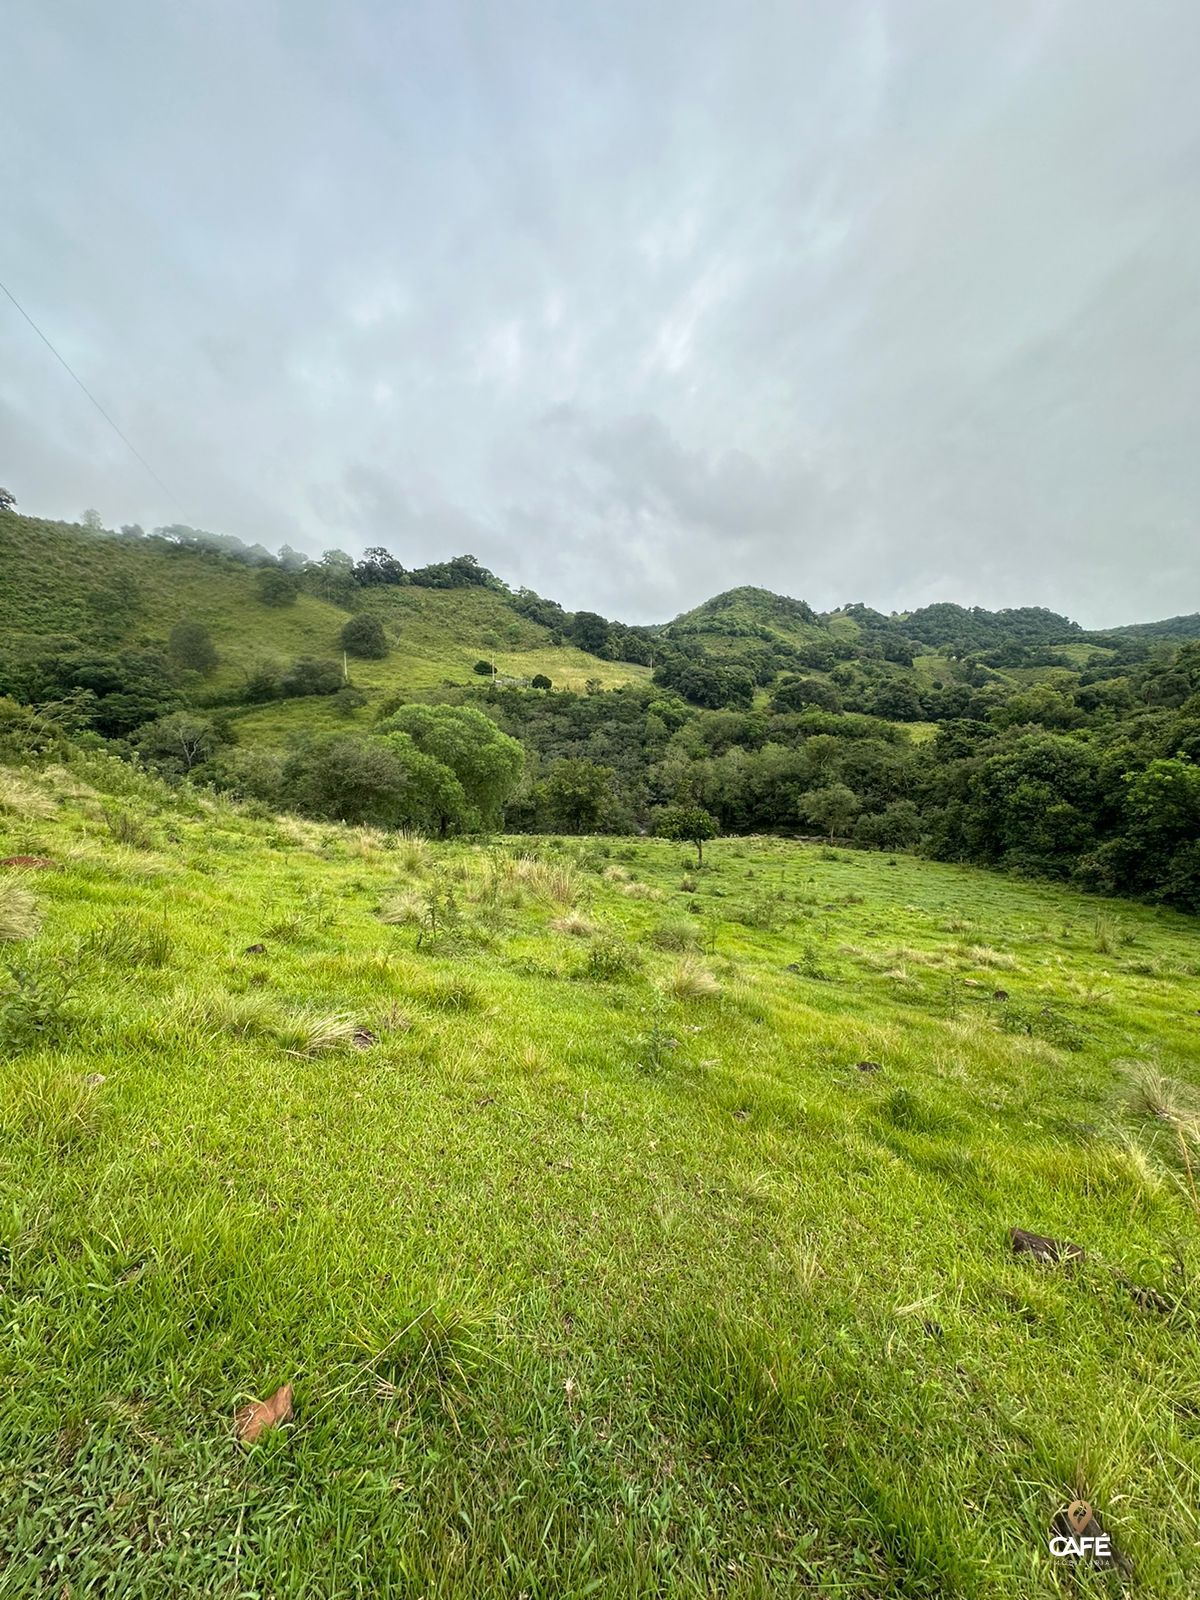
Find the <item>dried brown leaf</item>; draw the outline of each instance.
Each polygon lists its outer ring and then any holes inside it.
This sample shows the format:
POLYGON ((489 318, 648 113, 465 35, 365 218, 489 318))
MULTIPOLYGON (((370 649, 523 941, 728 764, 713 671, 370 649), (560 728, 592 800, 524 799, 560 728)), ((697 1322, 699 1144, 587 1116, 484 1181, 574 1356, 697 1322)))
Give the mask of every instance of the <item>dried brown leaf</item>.
POLYGON ((238 1438, 246 1443, 254 1443, 263 1432, 289 1420, 293 1413, 293 1386, 289 1383, 282 1386, 267 1401, 253 1401, 239 1408, 235 1415, 235 1431, 238 1438))

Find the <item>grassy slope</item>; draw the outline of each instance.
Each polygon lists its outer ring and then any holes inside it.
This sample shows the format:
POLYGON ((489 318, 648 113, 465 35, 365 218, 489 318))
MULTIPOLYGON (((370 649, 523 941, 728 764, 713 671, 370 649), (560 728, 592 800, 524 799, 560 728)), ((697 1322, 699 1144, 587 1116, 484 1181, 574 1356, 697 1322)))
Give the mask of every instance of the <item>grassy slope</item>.
POLYGON ((72 986, 65 1041, 0 1062, 0 1306, 0 1569, 12 1594, 410 1596, 756 1595, 1029 1597, 1112 1593, 1100 1579, 1072 1579, 1045 1554, 1048 1520, 1080 1486, 1138 1565, 1140 1593, 1181 1598, 1196 1592, 1200 1452, 1195 1218, 1174 1174, 1169 1128, 1129 1114, 1136 1061, 1198 1084, 1194 923, 964 869, 760 841, 719 841, 690 888, 677 846, 543 842, 547 867, 520 865, 517 845, 428 847, 169 797, 130 771, 91 757, 70 771, 5 783, 0 850, 52 854, 64 869, 29 877, 46 921, 13 959, 72 986), (437 881, 457 896, 465 927, 432 951, 376 913, 393 890, 424 896, 437 881), (296 1423, 246 1453, 229 1436, 235 1403, 295 1380, 296 1423), (644 956, 622 982, 584 975, 595 939, 554 930, 559 897, 644 956), (718 994, 691 998, 653 930, 695 916, 718 994), (1081 1242, 1090 1261, 1074 1274, 1011 1257, 1010 1223, 1081 1242), (339 1012, 378 1035, 371 1048, 305 1054, 316 1018, 339 1012), (1170 1317, 1137 1307, 1117 1272, 1180 1299, 1170 1317), (142 845, 115 844, 102 811, 116 807, 148 831, 142 845))
MULTIPOLYGON (((265 607, 255 596, 255 572, 185 550, 168 551, 155 544, 95 537, 78 528, 0 514, 0 571, 4 573, 5 603, 0 619, 0 645, 27 646, 48 634, 126 644, 163 643, 173 623, 182 618, 197 619, 209 628, 222 661, 208 687, 237 689, 246 668, 265 657, 289 661, 302 654, 339 658, 339 633, 350 612, 306 594, 286 608, 265 607), (133 614, 114 639, 109 623, 115 592, 134 596, 133 614)), ((352 662, 352 679, 366 689, 418 691, 449 682, 478 682, 471 671, 478 658, 494 655, 500 673, 523 677, 545 672, 560 687, 582 688, 589 677, 611 686, 650 676, 646 667, 603 661, 573 647, 551 645, 549 631, 518 616, 500 593, 473 589, 446 591, 406 588, 365 595, 365 607, 381 614, 394 647, 386 660, 352 662)), ((288 707, 289 727, 305 721, 314 706, 288 707)))

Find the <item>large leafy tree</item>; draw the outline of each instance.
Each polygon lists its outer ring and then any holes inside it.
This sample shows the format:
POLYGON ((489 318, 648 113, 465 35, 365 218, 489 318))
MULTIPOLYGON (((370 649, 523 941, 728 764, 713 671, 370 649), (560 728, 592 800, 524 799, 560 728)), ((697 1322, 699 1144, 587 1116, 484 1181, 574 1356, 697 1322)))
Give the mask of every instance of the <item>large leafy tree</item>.
POLYGON ((341 629, 340 638, 343 649, 349 654, 364 659, 384 659, 388 653, 388 645, 382 622, 379 618, 368 613, 358 613, 350 618, 341 629))
POLYGON ((800 805, 801 815, 811 823, 821 828, 831 838, 846 832, 861 808, 860 800, 846 784, 834 783, 812 790, 804 796, 800 805))
POLYGON ((180 667, 206 675, 212 672, 218 664, 218 655, 207 627, 195 620, 185 619, 173 624, 168 637, 168 653, 180 667))
POLYGON ((610 767, 586 760, 568 759, 556 762, 542 786, 542 796, 553 823, 568 832, 577 833, 594 831, 599 825, 611 796, 614 774, 610 767))
POLYGON ((286 801, 307 814, 327 819, 389 827, 432 826, 443 832, 471 820, 470 808, 455 775, 442 764, 422 753, 408 736, 396 734, 381 738, 338 735, 314 740, 290 754, 281 777, 286 801))
POLYGON ((501 731, 487 715, 475 707, 408 705, 395 710, 381 725, 381 732, 407 734, 419 750, 449 768, 461 785, 467 801, 485 827, 497 825, 501 817, 504 804, 515 788, 522 770, 524 754, 520 743, 501 731))

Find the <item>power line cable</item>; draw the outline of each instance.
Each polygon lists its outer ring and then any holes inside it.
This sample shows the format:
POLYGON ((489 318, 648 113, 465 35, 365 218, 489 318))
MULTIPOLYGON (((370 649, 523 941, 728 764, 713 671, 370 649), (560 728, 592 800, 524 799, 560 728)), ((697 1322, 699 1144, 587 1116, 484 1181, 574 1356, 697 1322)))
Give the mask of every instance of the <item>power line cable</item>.
POLYGON ((180 504, 174 494, 75 372, 63 356, 3 282, 0 280, 0 288, 19 313, 42 341, 88 399, 125 445, 130 452, 178 509, 180 504))

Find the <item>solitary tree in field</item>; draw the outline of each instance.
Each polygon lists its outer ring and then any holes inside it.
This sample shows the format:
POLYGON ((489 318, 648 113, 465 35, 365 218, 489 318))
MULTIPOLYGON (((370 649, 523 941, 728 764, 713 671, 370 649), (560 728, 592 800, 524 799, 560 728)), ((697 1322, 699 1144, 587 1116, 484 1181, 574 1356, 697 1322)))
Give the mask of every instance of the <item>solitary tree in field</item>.
POLYGON ((298 586, 296 577, 273 564, 261 569, 256 580, 256 590, 258 599, 264 604, 274 607, 282 607, 294 604, 297 598, 298 586))
POLYGON ((534 675, 531 680, 531 687, 540 690, 550 690, 552 687, 552 681, 547 675, 538 673, 534 675))
POLYGON ((168 653, 178 664, 188 670, 207 675, 218 665, 218 656, 207 628, 201 623, 191 620, 181 620, 172 626, 168 639, 168 653))
POLYGON ((382 659, 388 655, 388 644, 382 623, 378 617, 365 613, 358 613, 347 621, 341 631, 341 645, 347 653, 363 659, 382 659))
POLYGON ((0 487, 0 511, 9 512, 15 510, 16 502, 15 496, 8 489, 0 487))
POLYGON ((667 807, 660 814, 657 821, 657 832, 664 838, 693 843, 696 847, 699 864, 703 859, 703 842, 717 836, 719 829, 715 818, 705 808, 695 805, 681 804, 667 807))
POLYGON ((800 806, 801 815, 811 823, 827 832, 831 841, 837 834, 845 832, 862 807, 857 795, 846 784, 832 783, 813 790, 803 796, 800 806))

